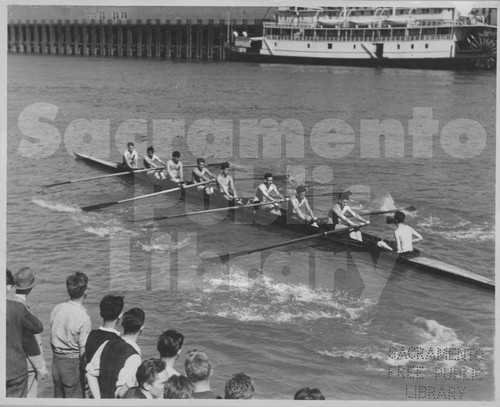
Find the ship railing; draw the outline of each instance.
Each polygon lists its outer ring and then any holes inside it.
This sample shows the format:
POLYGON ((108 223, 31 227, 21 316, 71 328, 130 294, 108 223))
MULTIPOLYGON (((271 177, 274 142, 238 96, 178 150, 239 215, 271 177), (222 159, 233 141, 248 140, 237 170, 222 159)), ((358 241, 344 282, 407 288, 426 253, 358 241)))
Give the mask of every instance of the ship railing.
POLYGON ((425 34, 427 35, 387 36, 351 36, 347 35, 343 36, 301 36, 279 35, 270 35, 266 37, 270 40, 302 41, 313 42, 358 42, 365 41, 380 42, 397 41, 401 42, 406 41, 406 42, 432 40, 448 40, 453 39, 453 34, 425 34))
POLYGON ((290 29, 303 28, 308 29, 315 28, 317 27, 316 23, 290 23, 268 22, 263 22, 263 27, 266 28, 286 28, 290 29))

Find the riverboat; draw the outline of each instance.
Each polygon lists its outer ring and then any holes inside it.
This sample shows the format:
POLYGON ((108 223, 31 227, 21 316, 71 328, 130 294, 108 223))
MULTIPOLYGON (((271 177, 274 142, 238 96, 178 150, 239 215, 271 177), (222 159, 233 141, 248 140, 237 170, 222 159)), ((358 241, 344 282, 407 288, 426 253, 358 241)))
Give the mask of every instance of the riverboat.
MULTIPOLYGON (((176 218, 187 215, 194 216, 212 212, 225 211, 232 217, 237 212, 242 213, 247 224, 249 218, 254 224, 263 227, 276 227, 287 228, 292 233, 306 236, 294 239, 293 243, 312 238, 324 239, 338 250, 358 251, 369 252, 375 260, 382 252, 385 256, 392 257, 395 262, 412 268, 458 280, 490 290, 495 290, 495 283, 491 279, 446 263, 442 261, 420 255, 412 258, 399 256, 396 252, 387 251, 379 247, 378 243, 382 238, 366 233, 362 233, 363 242, 349 238, 348 233, 349 227, 340 226, 333 231, 313 226, 294 223, 289 221, 286 207, 281 207, 279 213, 272 213, 262 209, 248 201, 244 204, 239 204, 230 209, 233 204, 215 198, 209 204, 213 209, 177 215, 156 217, 151 219, 156 221, 176 218)), ((89 165, 100 168, 112 173, 119 173, 123 170, 120 164, 78 153, 74 153, 76 157, 89 165)), ((125 175, 141 182, 154 183, 152 177, 139 173, 129 173, 125 175)), ((266 247, 265 250, 289 244, 291 241, 266 247)), ((193 188, 184 190, 193 196, 199 193, 193 188)), ((246 254, 264 249, 257 249, 244 252, 246 254)), ((230 254, 226 257, 231 258, 234 254, 230 254)))
POLYGON ((262 35, 252 37, 234 30, 231 42, 226 45, 228 59, 235 61, 337 65, 383 67, 462 69, 473 68, 492 69, 496 68, 496 26, 486 24, 482 16, 472 15, 461 15, 454 7, 334 7, 279 7, 272 21, 263 21, 262 35))

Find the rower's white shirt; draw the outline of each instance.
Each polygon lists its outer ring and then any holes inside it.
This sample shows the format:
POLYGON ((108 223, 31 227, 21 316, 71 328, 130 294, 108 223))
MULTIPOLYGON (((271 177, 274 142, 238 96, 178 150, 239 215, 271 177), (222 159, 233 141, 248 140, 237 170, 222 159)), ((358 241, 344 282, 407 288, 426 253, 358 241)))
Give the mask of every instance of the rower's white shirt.
POLYGON ((267 188, 267 184, 263 183, 258 186, 258 187, 255 194, 255 198, 261 202, 266 202, 270 201, 266 194, 272 197, 271 193, 272 195, 273 191, 276 195, 275 199, 279 199, 280 195, 280 194, 275 184, 271 184, 269 188, 267 188))
POLYGON ((292 195, 289 200, 288 211, 292 211, 292 215, 294 215, 301 218, 306 216, 305 215, 313 216, 312 212, 308 204, 307 198, 305 198, 301 201, 299 201, 296 195, 292 195), (302 216, 299 215, 301 214, 302 216))
POLYGON ((153 153, 152 157, 147 156, 149 155, 144 156, 144 163, 145 167, 150 168, 154 168, 157 166, 161 166, 163 165, 161 161, 157 155, 153 153))
POLYGON ((182 180, 182 173, 183 167, 182 168, 182 163, 180 160, 177 164, 172 160, 171 159, 167 161, 167 172, 171 179, 178 179, 182 180))
MULTIPOLYGON (((334 216, 336 211, 344 216, 347 211, 348 212, 352 214, 353 212, 349 205, 345 205, 342 209, 338 203, 332 206, 328 213, 328 217, 327 224, 334 224, 333 220, 335 216, 334 216)), ((337 215, 339 221, 343 221, 337 215)))
POLYGON ((421 238, 420 234, 419 234, 411 227, 407 225, 403 224, 399 224, 397 228, 394 232, 395 237, 397 245, 397 249, 399 253, 409 252, 413 251, 413 236, 421 238))
POLYGON ((197 183, 205 181, 206 180, 202 177, 206 175, 208 178, 212 178, 212 175, 209 170, 205 167, 201 170, 197 167, 195 167, 192 172, 192 178, 193 182, 197 183))
POLYGON ((232 187, 232 178, 229 174, 225 177, 221 174, 219 174, 216 179, 219 186, 222 191, 223 192, 228 195, 230 194, 234 194, 234 189, 235 188, 230 188, 233 189, 231 192, 229 189, 231 185, 232 187))
POLYGON ((131 154, 128 149, 124 152, 123 157, 126 162, 127 162, 130 167, 137 167, 138 161, 138 154, 136 150, 133 150, 131 154))

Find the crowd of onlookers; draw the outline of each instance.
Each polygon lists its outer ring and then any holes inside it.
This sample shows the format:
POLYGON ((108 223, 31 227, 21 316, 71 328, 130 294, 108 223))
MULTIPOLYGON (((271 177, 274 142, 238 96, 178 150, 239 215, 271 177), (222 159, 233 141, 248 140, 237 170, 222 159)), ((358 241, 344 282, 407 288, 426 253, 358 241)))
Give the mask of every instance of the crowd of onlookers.
MULTIPOLYGON (((163 332, 156 341, 159 357, 142 360, 137 340, 143 328, 146 315, 141 308, 132 308, 124 313, 124 296, 105 295, 100 302, 100 314, 103 320, 102 326, 95 330, 91 330, 91 320, 83 303, 87 295, 88 278, 85 273, 77 272, 67 278, 66 285, 70 300, 57 305, 50 314, 50 341, 52 353, 52 376, 54 388, 54 398, 118 398, 141 399, 165 398, 176 399, 252 399, 255 391, 253 380, 245 373, 235 374, 226 381, 223 397, 211 389, 210 380, 213 371, 211 361, 204 352, 196 350, 187 351, 184 367, 185 375, 177 371, 175 365, 182 350, 185 335, 173 329, 163 332), (116 329, 120 323, 123 329, 123 334, 116 329)), ((31 313, 26 299, 35 284, 35 275, 29 267, 23 267, 14 275, 7 268, 6 391, 7 397, 37 397, 37 383, 39 378, 47 378, 49 374, 43 356, 40 334, 44 328, 39 319, 31 313)), ((297 400, 325 400, 319 390, 306 387, 299 390, 293 397, 297 400)))

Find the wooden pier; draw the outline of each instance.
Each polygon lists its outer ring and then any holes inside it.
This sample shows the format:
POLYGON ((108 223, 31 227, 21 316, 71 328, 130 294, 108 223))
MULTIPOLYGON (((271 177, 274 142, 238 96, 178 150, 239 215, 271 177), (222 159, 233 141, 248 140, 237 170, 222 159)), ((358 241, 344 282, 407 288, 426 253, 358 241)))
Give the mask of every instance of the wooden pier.
POLYGON ((8 53, 35 53, 80 56, 154 58, 165 58, 215 60, 225 60, 225 44, 234 30, 257 31, 262 24, 258 19, 251 27, 245 20, 236 26, 235 22, 221 20, 217 23, 209 19, 207 24, 200 20, 194 23, 190 20, 176 22, 155 20, 137 21, 133 24, 130 20, 124 21, 66 20, 48 21, 10 21, 8 27, 8 53))

